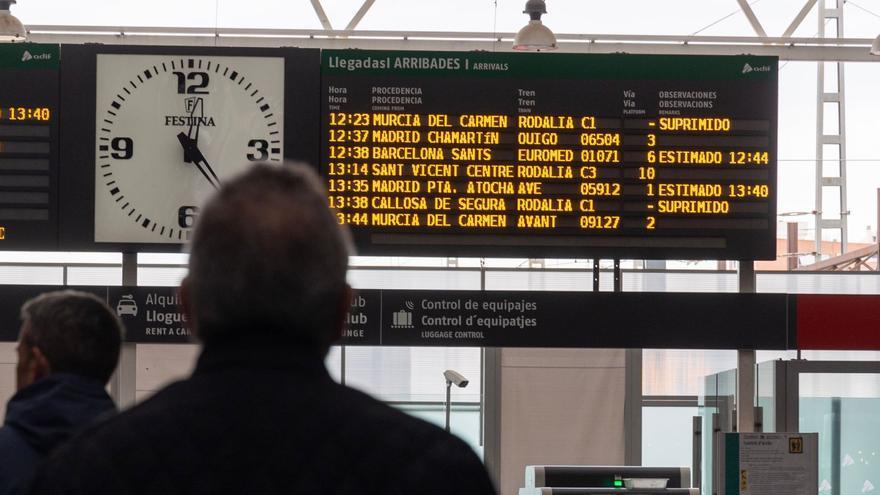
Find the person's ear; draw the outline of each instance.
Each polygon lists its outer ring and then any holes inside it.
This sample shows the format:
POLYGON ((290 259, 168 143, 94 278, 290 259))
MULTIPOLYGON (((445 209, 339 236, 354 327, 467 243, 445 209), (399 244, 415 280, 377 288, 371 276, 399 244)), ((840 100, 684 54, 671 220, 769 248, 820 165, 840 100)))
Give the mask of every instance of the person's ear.
POLYGON ((52 368, 48 360, 45 355, 39 347, 30 347, 31 358, 28 363, 32 379, 32 382, 49 376, 52 372, 52 368))
POLYGON ((191 283, 188 275, 182 281, 178 292, 180 301, 180 305, 179 309, 182 313, 193 336, 197 336, 197 329, 195 323, 195 316, 192 302, 191 283))

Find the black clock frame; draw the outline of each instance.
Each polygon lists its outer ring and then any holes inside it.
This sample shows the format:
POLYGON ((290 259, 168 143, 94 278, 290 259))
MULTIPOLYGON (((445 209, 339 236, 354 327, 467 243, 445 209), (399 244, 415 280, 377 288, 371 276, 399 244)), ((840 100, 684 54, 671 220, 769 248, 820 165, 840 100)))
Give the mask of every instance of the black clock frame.
POLYGON ((285 60, 284 159, 308 163, 317 169, 319 157, 319 132, 320 106, 314 95, 320 94, 320 51, 316 49, 286 48, 252 48, 160 46, 61 45, 60 85, 63 89, 60 105, 60 148, 63 163, 60 167, 59 193, 60 215, 59 244, 61 249, 75 251, 132 252, 167 252, 180 249, 183 244, 129 243, 115 243, 95 242, 95 193, 94 175, 95 163, 96 73, 97 55, 103 54, 166 55, 273 57, 281 57, 285 60))

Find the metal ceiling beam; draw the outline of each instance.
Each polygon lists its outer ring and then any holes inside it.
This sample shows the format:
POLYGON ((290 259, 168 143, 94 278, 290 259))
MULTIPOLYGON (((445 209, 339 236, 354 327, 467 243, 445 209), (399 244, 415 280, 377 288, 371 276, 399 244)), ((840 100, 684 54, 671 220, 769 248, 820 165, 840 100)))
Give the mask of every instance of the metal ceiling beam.
POLYGON ((817 0, 807 0, 807 1, 802 9, 782 35, 783 38, 787 38, 791 36, 802 23, 817 2, 817 0))
POLYGON ((365 0, 363 4, 358 11, 353 17, 346 27, 344 31, 353 31, 373 5, 375 2, 375 0, 365 0))
POLYGON ((758 36, 763 37, 767 37, 767 34, 757 18, 753 10, 746 0, 737 0, 742 10, 743 11, 752 27, 758 36))
MULTIPOLYGON (((396 49, 467 51, 477 50, 510 51, 515 33, 386 31, 344 31, 263 29, 207 28, 128 27, 32 25, 29 29, 30 41, 48 43, 87 43, 204 46, 253 46, 266 47, 293 46, 323 48, 396 49)), ((794 38, 707 36, 569 34, 557 34, 559 51, 571 53, 599 53, 733 55, 747 54, 777 56, 782 60, 811 61, 880 62, 880 57, 869 55, 872 38, 794 38)))
POLYGON ((869 245, 862 248, 841 254, 841 255, 811 264, 799 267, 798 271, 844 271, 849 270, 858 271, 863 268, 867 270, 874 270, 875 268, 870 266, 869 261, 871 258, 878 254, 878 245, 869 245))
POLYGON ((326 31, 332 31, 333 29, 329 19, 324 10, 320 0, 311 0, 312 6, 322 25, 326 31))

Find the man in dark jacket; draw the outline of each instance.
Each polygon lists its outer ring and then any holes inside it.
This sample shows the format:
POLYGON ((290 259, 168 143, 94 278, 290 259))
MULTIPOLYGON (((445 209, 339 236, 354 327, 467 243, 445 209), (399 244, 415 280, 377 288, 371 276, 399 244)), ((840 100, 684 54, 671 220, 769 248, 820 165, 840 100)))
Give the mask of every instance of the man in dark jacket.
POLYGON ((440 429, 399 412, 363 394, 333 382, 322 362, 331 344, 340 337, 351 296, 346 277, 350 248, 347 235, 327 206, 327 196, 316 175, 304 166, 274 167, 259 165, 227 184, 203 207, 192 241, 188 275, 180 290, 185 314, 203 349, 192 377, 161 390, 149 400, 84 433, 52 457, 38 475, 33 493, 48 494, 393 494, 493 494, 493 487, 480 461, 467 445, 440 429))
POLYGON ((61 291, 41 295, 25 303, 21 309, 22 323, 18 342, 17 391, 7 405, 5 424, 0 430, 0 495, 21 493, 39 463, 49 452, 72 436, 77 430, 103 416, 115 412, 115 405, 104 389, 117 364, 122 336, 121 327, 116 317, 102 300, 91 294, 72 291, 61 291))

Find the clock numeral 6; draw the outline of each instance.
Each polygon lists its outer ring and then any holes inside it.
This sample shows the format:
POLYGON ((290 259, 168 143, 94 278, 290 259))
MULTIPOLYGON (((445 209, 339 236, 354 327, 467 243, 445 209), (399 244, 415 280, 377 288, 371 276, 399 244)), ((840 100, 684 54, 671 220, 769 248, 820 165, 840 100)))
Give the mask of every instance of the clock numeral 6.
POLYGON ((178 94, 210 94, 207 90, 202 91, 209 85, 209 74, 205 72, 191 72, 187 74, 180 72, 172 72, 177 78, 178 94), (186 81, 195 81, 196 79, 200 79, 198 83, 191 84, 187 86, 186 81))
POLYGON ((111 144, 112 151, 110 156, 115 159, 126 160, 132 158, 134 151, 134 147, 133 140, 128 137, 119 137, 112 139, 111 144))
POLYGON ((266 160, 269 156, 269 144, 267 140, 257 139, 253 139, 248 142, 248 147, 253 149, 256 153, 252 152, 247 154, 247 159, 251 161, 261 161, 266 160))
POLYGON ((178 211, 178 224, 180 228, 190 228, 194 226, 195 221, 198 214, 199 208, 195 206, 181 206, 178 211))

